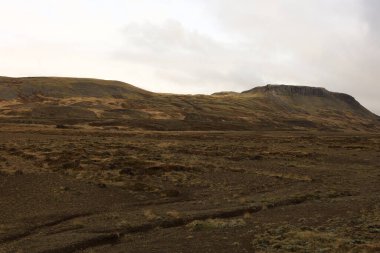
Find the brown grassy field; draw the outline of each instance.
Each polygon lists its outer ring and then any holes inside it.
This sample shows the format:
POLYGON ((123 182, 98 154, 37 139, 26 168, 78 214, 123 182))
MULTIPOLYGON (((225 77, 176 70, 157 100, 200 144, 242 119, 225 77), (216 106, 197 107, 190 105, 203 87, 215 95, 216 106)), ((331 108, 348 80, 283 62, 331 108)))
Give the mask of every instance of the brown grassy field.
POLYGON ((212 95, 197 95, 163 94, 146 91, 125 83, 114 81, 92 79, 47 77, 12 78, 0 77, 0 124, 30 124, 57 125, 76 128, 89 127, 103 129, 116 128, 125 130, 184 131, 225 131, 298 130, 378 132, 380 128, 380 118, 365 108, 350 95, 334 92, 318 87, 280 85, 270 85, 259 87, 240 93, 216 93, 212 95))
POLYGON ((380 252, 380 135, 364 133, 340 133, 291 131, 201 132, 101 131, 85 129, 61 129, 45 126, 0 125, 0 252, 56 253, 79 252, 91 253, 100 252, 289 252, 380 252))

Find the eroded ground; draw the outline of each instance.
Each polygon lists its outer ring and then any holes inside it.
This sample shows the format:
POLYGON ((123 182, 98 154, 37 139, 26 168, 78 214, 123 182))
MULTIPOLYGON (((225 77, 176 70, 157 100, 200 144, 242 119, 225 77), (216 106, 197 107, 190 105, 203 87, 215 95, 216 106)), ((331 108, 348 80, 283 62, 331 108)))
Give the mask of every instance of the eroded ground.
POLYGON ((0 252, 86 252, 321 252, 380 252, 380 135, 359 134, 286 132, 107 132, 42 128, 20 128, 1 126, 0 134, 0 252))

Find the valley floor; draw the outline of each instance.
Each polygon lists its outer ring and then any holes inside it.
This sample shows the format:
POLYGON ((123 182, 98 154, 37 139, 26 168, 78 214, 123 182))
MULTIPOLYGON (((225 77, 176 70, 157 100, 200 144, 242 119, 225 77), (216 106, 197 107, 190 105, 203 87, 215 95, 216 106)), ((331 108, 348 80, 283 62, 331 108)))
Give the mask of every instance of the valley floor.
POLYGON ((87 253, 104 252, 131 252, 135 253, 162 252, 367 252, 380 252, 380 135, 355 133, 281 132, 146 132, 98 131, 12 126, 2 125, 0 129, 0 252, 56 253, 81 252, 87 253))

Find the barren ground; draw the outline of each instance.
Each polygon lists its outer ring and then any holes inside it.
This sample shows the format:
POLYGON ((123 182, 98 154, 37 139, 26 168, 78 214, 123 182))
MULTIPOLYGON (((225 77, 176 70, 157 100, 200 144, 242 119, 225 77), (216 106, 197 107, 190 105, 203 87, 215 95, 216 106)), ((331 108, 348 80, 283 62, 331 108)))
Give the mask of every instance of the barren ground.
POLYGON ((56 253, 81 252, 89 253, 116 252, 292 252, 380 252, 380 135, 355 133, 269 132, 147 132, 98 131, 14 126, 2 125, 0 132, 0 252, 56 253))

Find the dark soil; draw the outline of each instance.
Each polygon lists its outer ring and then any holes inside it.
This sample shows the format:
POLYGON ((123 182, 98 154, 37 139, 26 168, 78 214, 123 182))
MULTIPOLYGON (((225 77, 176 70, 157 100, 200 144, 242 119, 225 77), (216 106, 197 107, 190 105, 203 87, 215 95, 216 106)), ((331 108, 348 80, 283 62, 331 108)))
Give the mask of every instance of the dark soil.
POLYGON ((380 135, 360 133, 278 132, 152 132, 95 131, 60 128, 30 128, 2 126, 0 132, 0 252, 54 253, 83 252, 87 253, 102 252, 142 252, 367 252, 380 252, 380 135))

